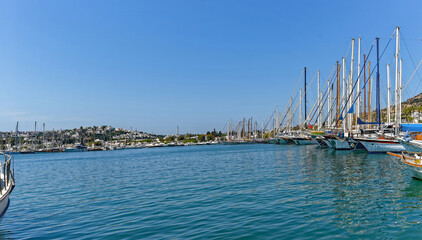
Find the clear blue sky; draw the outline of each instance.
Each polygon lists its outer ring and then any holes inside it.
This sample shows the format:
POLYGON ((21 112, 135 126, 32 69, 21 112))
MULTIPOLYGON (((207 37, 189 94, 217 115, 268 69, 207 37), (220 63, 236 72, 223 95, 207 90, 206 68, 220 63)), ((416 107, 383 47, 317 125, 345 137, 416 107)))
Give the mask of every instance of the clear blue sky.
MULTIPOLYGON (((401 28, 405 39, 416 65, 422 57, 422 1, 226 1, 175 1, 171 0, 149 1, 63 1, 26 1, 1 1, 0 6, 0 69, 1 95, 0 130, 12 130, 18 120, 23 130, 33 129, 34 121, 45 122, 48 129, 61 129, 97 125, 109 125, 157 133, 175 133, 178 124, 181 133, 223 129, 228 119, 239 119, 252 116, 259 121, 264 120, 273 110, 276 103, 283 109, 304 66, 308 66, 309 78, 320 68, 322 78, 327 78, 334 63, 346 54, 351 39, 361 36, 364 52, 368 50, 374 38, 379 36, 382 48, 398 24, 401 28)), ((404 57, 404 81, 410 77, 413 66, 409 57, 404 57)), ((409 85, 412 92, 421 92, 422 86, 417 89, 422 75, 421 71, 409 85)), ((394 48, 390 48, 386 53, 386 60, 392 61, 394 48)), ((405 50, 402 42, 403 56, 405 50)))

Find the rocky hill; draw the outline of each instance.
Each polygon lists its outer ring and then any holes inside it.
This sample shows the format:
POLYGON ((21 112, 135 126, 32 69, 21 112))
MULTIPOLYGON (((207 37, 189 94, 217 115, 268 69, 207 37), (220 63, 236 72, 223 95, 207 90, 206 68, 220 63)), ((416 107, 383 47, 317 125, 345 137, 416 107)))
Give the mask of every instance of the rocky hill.
MULTIPOLYGON (((402 102, 402 121, 404 122, 418 122, 422 119, 416 119, 416 121, 415 121, 415 117, 420 118, 419 114, 414 115, 417 112, 422 113, 422 93, 421 93, 417 95, 406 100, 406 101, 402 102)), ((393 104, 390 109, 391 120, 393 121, 394 117, 395 110, 395 106, 393 104)), ((382 118, 383 116, 383 121, 386 121, 387 108, 385 108, 381 110, 382 118)))
POLYGON ((402 109, 410 107, 414 107, 418 108, 418 107, 422 106, 422 93, 421 93, 416 96, 408 99, 402 103, 402 109))

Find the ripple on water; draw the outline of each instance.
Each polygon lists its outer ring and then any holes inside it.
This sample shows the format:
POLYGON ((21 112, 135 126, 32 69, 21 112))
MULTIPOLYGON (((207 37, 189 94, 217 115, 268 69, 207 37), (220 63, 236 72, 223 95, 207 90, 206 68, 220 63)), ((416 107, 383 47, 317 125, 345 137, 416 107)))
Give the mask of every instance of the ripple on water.
POLYGON ((278 145, 221 145, 175 148, 145 149, 120 151, 24 155, 15 157, 17 186, 12 194, 10 207, 2 222, 0 238, 68 238, 89 239, 93 238, 208 239, 274 239, 287 238, 303 239, 351 237, 356 238, 417 238, 422 232, 422 181, 412 179, 396 160, 386 155, 371 155, 346 151, 334 151, 313 146, 278 145))

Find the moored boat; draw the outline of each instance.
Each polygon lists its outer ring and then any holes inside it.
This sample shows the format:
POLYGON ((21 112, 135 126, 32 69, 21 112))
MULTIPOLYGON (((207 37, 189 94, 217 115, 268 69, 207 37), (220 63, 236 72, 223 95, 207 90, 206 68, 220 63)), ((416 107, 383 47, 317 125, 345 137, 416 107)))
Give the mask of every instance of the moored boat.
POLYGON ((397 154, 390 152, 387 154, 400 158, 402 162, 412 173, 413 177, 422 180, 422 162, 421 164, 422 156, 422 152, 410 152, 404 151, 400 154, 397 154))
POLYGON ((4 162, 1 163, 0 176, 0 218, 2 218, 6 212, 10 204, 10 200, 9 197, 13 190, 15 186, 14 176, 13 159, 9 155, 2 153, 0 153, 0 154, 4 155, 4 162))
POLYGON ((400 144, 398 140, 394 139, 390 139, 380 138, 376 139, 370 138, 355 138, 358 142, 362 144, 368 152, 369 153, 379 153, 396 152, 400 152, 405 151, 405 148, 400 144))

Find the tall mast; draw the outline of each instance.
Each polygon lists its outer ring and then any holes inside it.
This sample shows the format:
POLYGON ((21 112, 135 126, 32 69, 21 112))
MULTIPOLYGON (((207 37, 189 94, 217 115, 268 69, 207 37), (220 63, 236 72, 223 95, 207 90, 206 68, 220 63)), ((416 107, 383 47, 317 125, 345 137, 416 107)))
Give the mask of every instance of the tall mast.
MULTIPOLYGON (((345 75, 345 59, 343 56, 342 60, 342 64, 343 72, 342 70, 343 84, 342 99, 343 105, 343 109, 347 108, 346 107, 346 89, 347 87, 345 75)), ((343 117, 342 123, 343 127, 343 131, 345 132, 346 130, 346 125, 345 123, 346 117, 343 117)))
MULTIPOLYGON (((359 118, 360 116, 360 109, 361 97, 359 93, 360 91, 360 72, 361 74, 360 67, 361 49, 361 39, 359 35, 358 42, 358 71, 357 86, 356 93, 358 97, 357 102, 356 113, 356 117, 359 118)), ((359 125, 357 123, 357 129, 359 129, 359 125)))
POLYGON ((368 85, 369 85, 368 88, 368 121, 371 122, 371 85, 372 87, 371 80, 371 75, 370 77, 371 70, 370 65, 370 61, 368 61, 368 82, 369 80, 368 85))
POLYGON ((328 99, 327 116, 328 118, 327 119, 328 121, 327 128, 330 128, 331 126, 331 106, 332 90, 331 88, 332 84, 330 87, 329 79, 327 80, 328 90, 328 99))
MULTIPOLYGON (((399 27, 396 27, 396 42, 395 61, 395 123, 398 124, 400 123, 400 119, 401 117, 399 114, 399 106, 398 108, 399 102, 399 92, 400 88, 399 83, 399 27)), ((398 127, 396 127, 396 131, 395 132, 397 136, 398 134, 398 127)))
POLYGON ((306 121, 307 115, 307 91, 306 76, 306 66, 304 69, 304 111, 305 115, 304 113, 305 119, 305 130, 307 127, 306 121))
POLYGON ((376 38, 377 46, 377 67, 376 84, 376 109, 377 121, 380 129, 381 125, 381 120, 380 103, 380 82, 379 65, 379 38, 376 38))
MULTIPOLYGON (((349 109, 352 107, 353 101, 352 102, 353 96, 352 88, 353 84, 353 74, 354 68, 353 70, 354 60, 354 43, 355 39, 352 39, 352 44, 351 61, 350 76, 348 88, 349 92, 348 95, 349 109)), ((352 113, 348 116, 348 127, 350 134, 352 130, 352 128, 353 113, 352 113)))
POLYGON ((387 122, 389 123, 391 122, 390 115, 390 66, 391 65, 387 64, 387 122))
POLYGON ((302 122, 302 105, 301 107, 302 103, 302 89, 300 89, 299 92, 299 127, 301 126, 302 122))
POLYGON ((317 86, 318 96, 317 94, 318 102, 317 100, 318 104, 318 116, 317 114, 318 120, 318 129, 320 132, 321 128, 321 102, 320 85, 320 70, 318 70, 318 79, 317 86))
POLYGON ((340 82, 340 65, 338 60, 337 62, 337 80, 336 97, 336 108, 337 106, 336 113, 336 122, 335 126, 337 126, 340 116, 340 109, 341 105, 340 98, 340 91, 341 87, 340 82))
MULTIPOLYGON (((366 85, 368 84, 364 84, 364 108, 363 110, 364 116, 364 120, 366 120, 366 112, 367 108, 366 95, 366 85)), ((363 80, 364 78, 364 83, 366 82, 366 56, 364 53, 363 58, 364 56, 364 63, 363 70, 364 76, 363 80)))
POLYGON ((401 124, 401 111, 402 113, 401 109, 402 95, 402 60, 400 57, 400 64, 399 81, 399 98, 398 102, 399 110, 399 124, 401 124))

